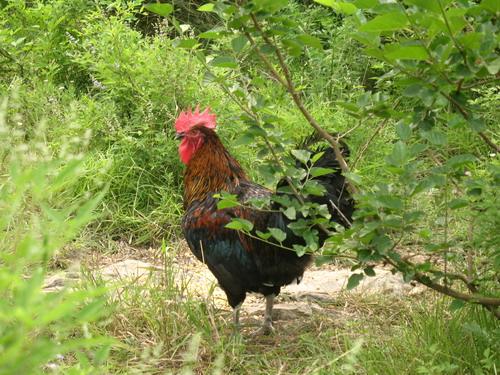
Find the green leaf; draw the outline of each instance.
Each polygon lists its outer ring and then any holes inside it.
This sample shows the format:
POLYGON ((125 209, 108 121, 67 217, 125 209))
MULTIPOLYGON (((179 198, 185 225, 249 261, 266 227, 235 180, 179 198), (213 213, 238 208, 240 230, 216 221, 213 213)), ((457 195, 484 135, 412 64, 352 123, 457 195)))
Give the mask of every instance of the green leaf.
POLYGON ((401 121, 396 124, 396 132, 399 137, 402 141, 406 141, 410 138, 412 131, 409 125, 401 121))
POLYGON ((298 40, 305 45, 322 50, 323 48, 322 44, 319 38, 312 36, 308 34, 304 34, 297 36, 298 40))
POLYGON ((266 130, 260 126, 256 125, 252 125, 247 129, 247 133, 252 135, 255 137, 261 137, 265 138, 267 135, 266 130))
POLYGON ((218 67, 229 68, 234 69, 238 67, 238 63, 237 62, 233 57, 229 56, 218 56, 209 63, 213 66, 218 67))
POLYGON ((301 55, 302 51, 302 45, 297 40, 293 39, 283 39, 282 41, 283 45, 287 48, 288 53, 292 56, 297 57, 301 55))
POLYGON ((464 16, 466 10, 463 8, 454 8, 452 7, 446 11, 447 20, 450 27, 452 33, 455 34, 457 33, 464 28, 467 24, 467 22, 464 16))
POLYGON ((495 75, 499 72, 500 68, 500 57, 498 57, 490 63, 486 64, 486 67, 489 73, 493 75, 495 75))
POLYGON ((209 39, 213 40, 216 39, 221 39, 219 38, 223 37, 223 33, 219 32, 220 31, 209 30, 198 35, 199 38, 205 39, 209 39))
POLYGON ((400 141, 398 141, 394 146, 392 152, 386 159, 389 164, 394 166, 399 167, 405 164, 408 158, 408 150, 406 144, 400 141))
POLYGON ((298 256, 300 257, 302 256, 306 253, 307 249, 307 247, 300 245, 295 244, 294 243, 293 248, 298 256))
POLYGON ((461 45, 465 46, 464 47, 474 51, 475 50, 479 49, 484 38, 484 33, 474 32, 469 32, 464 35, 463 35, 459 38, 458 39, 461 45))
POLYGON ((393 44, 389 44, 384 49, 384 54, 387 58, 395 60, 425 60, 429 58, 429 56, 425 48, 421 46, 417 45, 409 45, 393 44))
POLYGON ((287 209, 283 211, 283 213, 287 218, 291 220, 295 220, 296 218, 296 209, 292 206, 290 207, 287 208, 287 209))
POLYGON ((311 157, 311 162, 314 164, 323 156, 325 152, 323 151, 321 152, 319 152, 315 154, 311 157))
POLYGON ((305 164, 308 162, 311 156, 311 152, 304 150, 292 150, 291 152, 294 157, 302 163, 305 164))
POLYGON ((231 200, 223 200, 225 199, 221 200, 217 203, 217 209, 222 209, 234 207, 238 206, 241 204, 237 201, 231 200))
POLYGON ((252 135, 247 133, 244 133, 237 138, 235 142, 235 145, 247 145, 254 142, 254 138, 256 138, 252 135))
POLYGON ((256 233, 258 237, 264 239, 264 240, 268 240, 271 236, 271 233, 267 232, 267 233, 262 232, 258 230, 256 230, 256 233))
POLYGON ((500 2, 497 0, 482 0, 481 4, 479 6, 484 9, 488 10, 493 13, 500 13, 500 2))
POLYGON ((377 16, 359 28, 360 31, 371 32, 397 31, 407 26, 408 24, 408 20, 405 14, 401 12, 393 12, 377 16))
POLYGON ((180 40, 178 39, 173 41, 173 46, 177 48, 183 48, 190 49, 194 47, 198 44, 198 41, 195 39, 184 39, 180 40))
POLYGON ((376 276, 376 274, 374 270, 373 266, 369 266, 369 267, 364 268, 364 270, 363 270, 366 275, 372 277, 376 276))
POLYGON ((305 192, 305 193, 317 196, 323 196, 325 192, 325 190, 324 186, 313 180, 310 180, 305 183, 303 191, 305 192))
POLYGON ((225 227, 231 229, 238 230, 242 230, 248 232, 252 230, 253 228, 253 223, 245 219, 239 218, 233 218, 231 222, 227 223, 225 227))
POLYGON ((237 53, 241 52, 245 46, 247 44, 248 40, 245 36, 241 35, 232 40, 231 43, 233 50, 237 53))
POLYGON ((393 244, 391 240, 387 235, 383 234, 382 235, 378 235, 373 239, 373 243, 375 247, 379 253, 384 254, 391 248, 392 248, 393 244))
POLYGON ((474 155, 470 154, 460 154, 452 157, 447 160, 445 164, 446 166, 447 167, 451 169, 455 169, 462 166, 474 163, 477 159, 474 155))
POLYGON ((403 208, 403 201, 398 197, 394 195, 379 195, 381 196, 377 196, 377 202, 383 207, 389 208, 392 209, 399 210, 403 208))
POLYGON ((268 228, 268 229, 271 234, 277 241, 281 243, 282 242, 286 239, 286 233, 281 230, 282 229, 276 228, 268 228))
POLYGON ((288 0, 254 0, 254 3, 258 10, 262 10, 271 13, 277 12, 288 4, 288 0))
POLYGON ((479 118, 475 117, 468 120, 468 123, 471 129, 477 132, 484 131, 486 128, 486 126, 483 120, 479 118))
POLYGON ((377 0, 356 0, 353 2, 355 5, 355 6, 361 9, 370 9, 375 7, 379 5, 379 1, 377 0))
POLYGON ((207 3, 197 8, 198 11, 203 12, 213 12, 214 8, 215 5, 211 3, 207 3))
POLYGON ((343 175, 350 181, 357 185, 361 185, 363 181, 362 176, 358 174, 351 172, 343 173, 343 175))
POLYGON ((316 3, 330 7, 336 11, 344 13, 348 15, 353 14, 357 11, 357 8, 354 4, 346 2, 331 0, 314 0, 316 3))
POLYGON ((444 145, 447 143, 447 139, 446 134, 438 130, 434 129, 426 132, 422 132, 422 136, 426 139, 431 143, 435 145, 444 145))
POLYGON ((469 203, 468 200, 460 198, 458 198, 451 200, 448 204, 449 208, 452 209, 457 209, 462 208, 468 206, 469 203))
POLYGON ((380 37, 378 33, 372 32, 356 32, 352 34, 352 37, 359 42, 369 47, 375 47, 379 46, 380 42, 380 37))
MULTIPOLYGON (((266 43, 261 46, 260 47, 261 52, 265 54, 272 54, 274 53, 276 49, 275 47, 271 45, 266 43)), ((283 43, 286 44, 285 41, 287 40, 283 40, 283 43)))
POLYGON ((330 168, 317 167, 313 167, 310 171, 310 175, 315 178, 315 177, 319 177, 325 175, 330 174, 335 172, 335 170, 330 168))
POLYGON ((424 87, 421 83, 417 83, 415 84, 411 84, 405 87, 403 94, 405 96, 411 97, 418 96, 418 95, 422 89, 423 91, 424 87))
POLYGON ((145 6, 143 7, 148 10, 161 16, 166 16, 173 12, 173 5, 165 3, 159 4, 161 3, 151 3, 143 5, 145 6))
POLYGON ((358 286, 361 281, 363 280, 364 276, 363 274, 354 273, 349 277, 347 285, 347 290, 350 290, 358 286))
POLYGON ((317 231, 315 230, 309 230, 305 232, 304 231, 303 236, 306 242, 307 249, 311 251, 312 252, 316 251, 319 247, 318 244, 318 240, 317 231))

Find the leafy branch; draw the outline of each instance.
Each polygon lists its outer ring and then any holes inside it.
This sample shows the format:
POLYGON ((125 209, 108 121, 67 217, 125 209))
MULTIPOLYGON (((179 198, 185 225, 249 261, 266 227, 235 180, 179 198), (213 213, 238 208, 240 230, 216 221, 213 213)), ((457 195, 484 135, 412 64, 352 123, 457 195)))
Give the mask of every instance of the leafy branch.
MULTIPOLYGON (((249 13, 255 27, 264 41, 274 49, 278 61, 285 78, 280 75, 269 60, 260 50, 258 45, 247 29, 243 32, 253 47, 258 56, 262 61, 275 79, 288 91, 296 105, 308 122, 322 138, 328 141, 334 151, 336 157, 343 172, 348 174, 349 168, 342 154, 340 145, 337 139, 323 129, 305 107, 301 98, 294 85, 289 68, 280 49, 275 42, 271 40, 263 30, 254 13, 249 13)), ((353 194, 359 191, 352 182, 347 181, 348 190, 353 194)))

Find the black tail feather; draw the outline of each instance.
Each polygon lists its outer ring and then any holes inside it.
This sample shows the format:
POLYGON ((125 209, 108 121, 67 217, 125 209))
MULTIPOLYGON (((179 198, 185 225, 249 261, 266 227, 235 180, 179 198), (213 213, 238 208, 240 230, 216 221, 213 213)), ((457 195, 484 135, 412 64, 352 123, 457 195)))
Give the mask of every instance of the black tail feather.
MULTIPOLYGON (((314 163, 314 167, 328 168, 335 170, 328 174, 317 177, 315 180, 324 187, 326 193, 322 196, 310 196, 307 198, 316 203, 328 205, 327 206, 332 217, 331 220, 347 228, 351 226, 352 219, 352 215, 354 211, 355 203, 346 187, 346 181, 332 148, 316 132, 300 140, 297 146, 301 149, 305 149, 314 153, 322 152, 324 154, 314 163)), ((350 153, 349 147, 344 141, 339 140, 344 158, 348 158, 350 153)), ((277 185, 278 189, 288 186, 287 178, 282 178, 277 185)), ((320 242, 322 243, 326 238, 325 234, 320 233, 320 242)), ((304 168, 305 166, 298 160, 295 166, 304 168)), ((274 208, 279 208, 277 202, 274 208)), ((290 220, 284 218, 285 222, 290 220)), ((334 137, 338 134, 332 134, 334 137)), ((285 194, 279 192, 277 194, 285 194)))

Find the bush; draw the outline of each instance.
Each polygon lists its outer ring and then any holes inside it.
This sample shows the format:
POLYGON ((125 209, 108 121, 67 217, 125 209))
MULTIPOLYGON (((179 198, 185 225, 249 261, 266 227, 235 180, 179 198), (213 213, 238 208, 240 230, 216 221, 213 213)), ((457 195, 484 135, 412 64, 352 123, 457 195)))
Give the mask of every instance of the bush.
POLYGON ((5 72, 18 74, 12 82, 10 74, 1 75, 2 88, 17 87, 19 98, 16 102, 19 112, 23 114, 23 128, 29 135, 41 120, 46 122, 49 148, 56 151, 67 147, 61 140, 70 135, 90 137, 90 143, 83 145, 79 152, 85 152, 87 156, 83 165, 85 171, 79 180, 67 190, 68 194, 80 195, 85 191, 99 191, 102 181, 110 181, 110 187, 102 202, 103 216, 98 225, 101 232, 115 239, 121 238, 140 243, 159 241, 162 237, 177 233, 181 196, 182 167, 177 156, 177 143, 173 137, 172 124, 179 109, 201 103, 220 101, 218 90, 208 86, 201 97, 198 92, 201 71, 193 57, 181 50, 173 48, 165 30, 151 37, 142 35, 132 27, 141 8, 139 3, 100 3, 55 1, 48 3, 39 1, 29 5, 19 2, 9 3, 1 12, 0 20, 5 27, 0 32, 0 37, 7 47, 2 53, 7 63, 5 72))

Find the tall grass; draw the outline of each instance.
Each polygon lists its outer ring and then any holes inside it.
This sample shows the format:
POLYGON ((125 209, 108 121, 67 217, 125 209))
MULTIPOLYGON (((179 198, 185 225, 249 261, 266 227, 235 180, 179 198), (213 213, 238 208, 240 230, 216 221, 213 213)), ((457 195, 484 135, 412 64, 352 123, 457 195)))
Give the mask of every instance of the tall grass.
POLYGON ((360 360, 364 365, 367 374, 495 374, 499 371, 498 365, 500 360, 499 351, 500 324, 489 313, 476 307, 470 307, 459 312, 450 312, 448 308, 449 300, 444 298, 433 305, 423 304, 411 309, 404 324, 391 328, 388 334, 374 339, 360 356, 360 360))
POLYGON ((8 113, 6 97, 0 108, 0 161, 0 268, 0 374, 26 374, 39 373, 48 368, 65 369, 79 373, 98 371, 104 366, 112 340, 100 335, 92 335, 88 330, 89 324, 102 318, 104 310, 103 288, 69 289, 48 293, 43 289, 45 278, 49 270, 51 258, 78 235, 79 231, 94 217, 94 211, 103 195, 81 197, 70 200, 63 200, 65 188, 78 178, 82 160, 68 149, 62 154, 53 154, 46 145, 43 122, 29 135, 19 126, 24 118, 18 113, 8 113))

